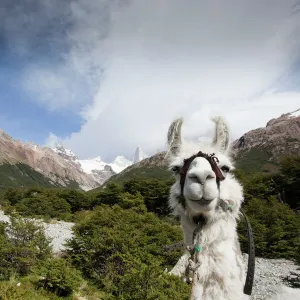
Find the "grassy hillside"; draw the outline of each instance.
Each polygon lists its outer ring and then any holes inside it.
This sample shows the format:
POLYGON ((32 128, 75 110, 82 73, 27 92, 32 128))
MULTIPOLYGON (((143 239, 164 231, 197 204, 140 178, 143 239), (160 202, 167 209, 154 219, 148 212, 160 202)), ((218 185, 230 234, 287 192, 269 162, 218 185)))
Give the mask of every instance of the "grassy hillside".
MULTIPOLYGON (((15 164, 10 164, 6 163, 1 165, 0 166, 0 191, 5 189, 9 187, 19 187, 17 188, 25 187, 38 186, 50 188, 53 187, 62 187, 62 185, 53 182, 42 174, 36 171, 29 166, 25 164, 21 163, 15 164)), ((78 188, 78 183, 70 181, 67 187, 74 188, 78 188)))
POLYGON ((36 171, 29 166, 25 164, 21 163, 15 164, 14 165, 5 163, 7 164, 0 165, 0 188, 2 189, 8 187, 21 187, 38 185, 39 186, 51 187, 56 186, 50 182, 50 179, 46 177, 42 174, 36 171))
POLYGON ((110 178, 106 183, 106 184, 112 182, 118 183, 122 183, 130 180, 138 178, 139 179, 144 179, 155 178, 159 180, 165 180, 170 179, 172 174, 171 173, 167 168, 168 167, 150 166, 151 167, 144 166, 140 166, 142 167, 133 168, 122 174, 117 174, 110 178))
POLYGON ((269 172, 278 171, 278 166, 276 162, 270 161, 271 155, 267 150, 259 148, 252 148, 248 150, 240 150, 238 154, 235 158, 236 164, 236 168, 239 169, 243 170, 246 172, 259 172, 257 171, 269 172))
POLYGON ((172 173, 166 168, 168 167, 158 166, 140 166, 138 167, 134 167, 130 168, 130 167, 125 170, 127 172, 122 172, 113 176, 108 180, 104 183, 104 185, 90 191, 92 193, 97 192, 103 190, 101 189, 107 185, 107 184, 114 183, 121 185, 125 184, 124 183, 133 179, 139 179, 143 180, 150 179, 155 179, 164 181, 172 178, 172 173))

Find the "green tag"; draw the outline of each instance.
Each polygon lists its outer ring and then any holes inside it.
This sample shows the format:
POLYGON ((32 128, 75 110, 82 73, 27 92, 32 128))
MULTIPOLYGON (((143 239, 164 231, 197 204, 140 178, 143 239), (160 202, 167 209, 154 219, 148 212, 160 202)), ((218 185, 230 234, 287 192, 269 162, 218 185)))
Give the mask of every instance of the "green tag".
POLYGON ((195 251, 199 253, 202 252, 202 246, 198 244, 198 245, 195 246, 195 251))

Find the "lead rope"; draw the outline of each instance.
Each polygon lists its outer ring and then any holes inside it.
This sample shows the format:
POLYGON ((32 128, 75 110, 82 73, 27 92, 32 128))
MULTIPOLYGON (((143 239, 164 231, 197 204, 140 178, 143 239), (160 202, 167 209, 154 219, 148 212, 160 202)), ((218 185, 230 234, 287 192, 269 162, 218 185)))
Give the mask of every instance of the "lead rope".
MULTIPOLYGON (((200 223, 194 231, 193 238, 193 240, 194 244, 193 249, 189 249, 193 252, 191 252, 191 257, 189 260, 189 266, 188 264, 189 273, 192 272, 192 284, 190 296, 190 300, 194 300, 196 299, 196 295, 199 294, 198 290, 197 290, 199 286, 198 283, 198 274, 197 269, 199 268, 200 264, 199 260, 199 256, 202 251, 203 244, 202 246, 201 241, 201 233, 200 228, 201 230, 201 225, 200 223)), ((189 278, 190 280, 190 275, 189 278)))
MULTIPOLYGON (((190 300, 194 300, 193 295, 196 290, 197 274, 196 270, 197 270, 199 266, 198 261, 198 256, 202 251, 203 244, 200 244, 201 238, 201 231, 200 233, 201 226, 199 223, 193 233, 193 245, 189 246, 186 246, 187 250, 191 252, 191 257, 188 264, 185 275, 188 283, 192 283, 192 289, 191 296, 190 300), (198 234, 200 238, 196 239, 198 234), (193 274, 190 273, 193 272, 193 274)), ((245 213, 241 207, 241 211, 246 221, 247 228, 248 250, 248 260, 247 273, 243 292, 248 295, 252 294, 253 283, 254 279, 255 267, 255 247, 252 229, 249 221, 245 213)), ((219 205, 225 212, 232 209, 232 205, 229 204, 223 200, 222 200, 219 205)), ((164 247, 167 252, 168 251, 185 246, 183 242, 164 247)))

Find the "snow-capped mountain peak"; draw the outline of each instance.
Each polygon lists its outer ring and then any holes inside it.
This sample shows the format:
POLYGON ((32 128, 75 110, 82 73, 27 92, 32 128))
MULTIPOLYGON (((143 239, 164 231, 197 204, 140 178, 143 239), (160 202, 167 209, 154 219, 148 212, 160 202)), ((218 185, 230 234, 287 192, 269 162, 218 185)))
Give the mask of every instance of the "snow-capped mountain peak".
POLYGON ((67 162, 76 167, 82 172, 90 176, 96 181, 101 184, 113 175, 119 173, 129 166, 133 164, 137 163, 144 159, 148 157, 141 149, 142 148, 138 147, 135 152, 133 161, 128 160, 127 158, 122 155, 117 156, 112 162, 108 163, 102 160, 100 156, 94 157, 96 158, 79 159, 70 149, 66 149, 61 143, 57 143, 53 151, 63 158, 67 162))
POLYGON ((107 165, 110 165, 114 172, 118 173, 120 172, 129 166, 132 165, 132 161, 131 161, 127 159, 122 155, 120 155, 115 158, 113 162, 112 162, 107 165))
POLYGON ((78 161, 80 164, 83 171, 88 174, 91 174, 93 170, 97 170, 102 171, 107 164, 102 160, 100 156, 98 156, 92 159, 88 159, 78 160, 78 161))
POLYGON ((78 158, 70 149, 66 149, 62 144, 58 143, 57 143, 55 148, 53 149, 54 151, 55 152, 64 158, 68 160, 77 161, 78 159, 78 158))

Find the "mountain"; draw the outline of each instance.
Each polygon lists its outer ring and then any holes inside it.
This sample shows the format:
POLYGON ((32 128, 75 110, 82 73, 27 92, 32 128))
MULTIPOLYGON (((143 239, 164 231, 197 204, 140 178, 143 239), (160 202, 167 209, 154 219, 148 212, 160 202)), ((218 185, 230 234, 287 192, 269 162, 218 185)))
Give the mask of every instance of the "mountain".
MULTIPOLYGON (((107 163, 102 160, 100 156, 90 159, 85 159, 81 160, 69 149, 64 148, 59 142, 53 150, 71 164, 75 166, 91 177, 96 181, 98 186, 104 183, 108 179, 115 174, 119 173, 124 169, 133 163, 121 155, 116 157, 111 163, 107 163)), ((87 190, 91 188, 88 186, 83 188, 87 190)))
MULTIPOLYGON (((240 143, 239 139, 234 141, 231 145, 234 159, 236 163, 236 167, 248 171, 276 171, 278 168, 278 163, 283 156, 288 155, 295 155, 300 156, 300 109, 293 112, 282 115, 269 121, 264 128, 260 128, 252 130, 244 134, 245 143, 243 147, 239 147, 240 143)), ((165 159, 165 152, 161 152, 128 167, 118 174, 116 174, 107 180, 102 187, 95 190, 98 190, 110 183, 122 183, 133 178, 140 178, 144 179, 148 178, 167 179, 171 179, 171 173, 167 169, 167 163, 165 159)), ((208 140, 204 136, 198 140, 208 140)))
POLYGON ((39 185, 47 187, 62 187, 79 188, 85 190, 89 190, 97 187, 104 183, 109 178, 133 163, 123 156, 119 156, 112 162, 108 164, 102 161, 100 157, 88 160, 81 160, 69 149, 65 149, 62 144, 57 144, 54 149, 37 145, 31 142, 25 143, 14 139, 0 129, 0 188, 14 186, 18 187, 27 186, 39 185))
MULTIPOLYGON (((73 160, 67 159, 49 148, 39 146, 31 142, 27 143, 23 143, 20 141, 14 139, 1 130, 0 133, 0 147, 1 151, 0 158, 0 162, 1 168, 5 167, 7 169, 15 169, 16 166, 25 166, 29 173, 33 173, 37 176, 36 171, 45 178, 47 182, 53 186, 70 187, 84 187, 95 188, 100 184, 90 176, 85 173, 79 168, 77 163, 73 160)), ((23 176, 22 171, 14 174, 17 176, 11 176, 11 181, 16 185, 20 179, 19 173, 23 176)), ((26 173, 26 177, 30 176, 30 174, 26 173)))
POLYGON ((107 180, 102 186, 98 188, 93 190, 94 191, 100 190, 108 184, 111 183, 122 183, 131 179, 136 178, 144 179, 153 178, 160 180, 172 179, 171 172, 167 168, 167 162, 165 158, 166 156, 166 152, 160 152, 156 154, 128 167, 119 173, 114 175, 107 180))
POLYGON ((139 162, 148 157, 142 150, 139 146, 136 149, 133 160, 133 164, 139 163, 139 162))
POLYGON ((244 134, 244 146, 239 139, 233 142, 233 149, 234 157, 237 162, 236 167, 249 171, 253 171, 257 170, 270 172, 275 171, 281 158, 288 155, 293 155, 300 156, 300 109, 293 112, 280 115, 280 117, 272 119, 266 124, 266 127, 254 129, 244 134))

